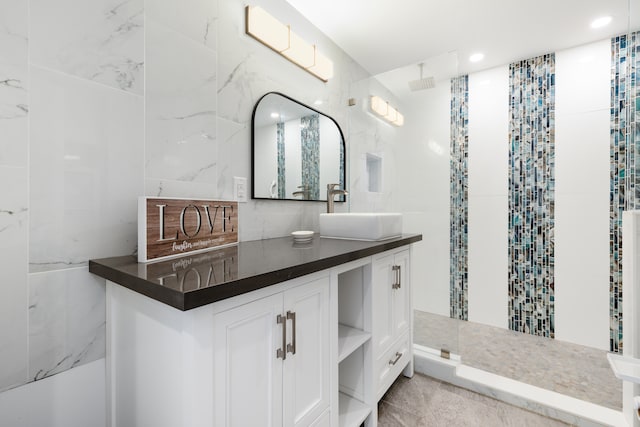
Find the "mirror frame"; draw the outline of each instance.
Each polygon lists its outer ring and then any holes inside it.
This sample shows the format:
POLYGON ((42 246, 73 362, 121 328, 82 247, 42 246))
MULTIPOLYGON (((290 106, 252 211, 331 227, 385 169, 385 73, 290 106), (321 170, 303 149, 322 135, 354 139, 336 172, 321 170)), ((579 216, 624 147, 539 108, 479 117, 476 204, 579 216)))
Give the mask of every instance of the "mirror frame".
MULTIPOLYGON (((255 147, 256 143, 255 136, 255 118, 257 109, 261 101, 268 95, 278 95, 288 100, 308 109, 329 119, 334 123, 338 130, 341 140, 342 149, 344 154, 342 163, 344 186, 347 187, 347 160, 346 143, 343 132, 340 126, 334 118, 288 96, 282 93, 276 91, 272 91, 266 93, 260 97, 254 106, 252 113, 251 126, 251 171, 252 175, 251 186, 251 198, 258 200, 289 201, 319 202, 326 203, 326 198, 314 200, 307 199, 285 198, 284 199, 264 197, 256 197, 255 192, 256 185, 255 160, 255 147)), ((334 201, 337 202, 346 202, 346 195, 342 195, 334 201)))

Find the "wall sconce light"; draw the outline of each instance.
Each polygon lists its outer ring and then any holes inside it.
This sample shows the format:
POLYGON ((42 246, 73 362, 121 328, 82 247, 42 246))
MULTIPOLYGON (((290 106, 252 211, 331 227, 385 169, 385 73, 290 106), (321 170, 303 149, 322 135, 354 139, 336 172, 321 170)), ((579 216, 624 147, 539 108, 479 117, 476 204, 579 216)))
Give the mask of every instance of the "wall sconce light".
POLYGON ((318 51, 316 46, 310 44, 291 31, 290 26, 283 24, 258 6, 246 6, 246 33, 321 80, 326 82, 333 77, 333 62, 318 51))
POLYGON ((396 126, 403 126, 404 122, 404 116, 396 109, 389 105, 389 103, 378 96, 371 96, 370 101, 370 110, 380 117, 384 119, 390 123, 396 126))

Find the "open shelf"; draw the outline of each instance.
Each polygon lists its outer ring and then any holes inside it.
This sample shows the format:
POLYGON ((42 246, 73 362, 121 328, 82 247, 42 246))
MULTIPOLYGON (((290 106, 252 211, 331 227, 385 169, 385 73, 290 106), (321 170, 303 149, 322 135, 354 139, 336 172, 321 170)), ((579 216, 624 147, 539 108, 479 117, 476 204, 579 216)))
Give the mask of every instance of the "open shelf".
POLYGON ((339 393, 339 427, 359 427, 371 413, 371 408, 360 401, 343 393, 339 393))
POLYGON ((362 330, 339 324, 338 327, 339 331, 338 333, 339 337, 338 342, 338 362, 341 362, 359 347, 371 338, 371 334, 362 330))

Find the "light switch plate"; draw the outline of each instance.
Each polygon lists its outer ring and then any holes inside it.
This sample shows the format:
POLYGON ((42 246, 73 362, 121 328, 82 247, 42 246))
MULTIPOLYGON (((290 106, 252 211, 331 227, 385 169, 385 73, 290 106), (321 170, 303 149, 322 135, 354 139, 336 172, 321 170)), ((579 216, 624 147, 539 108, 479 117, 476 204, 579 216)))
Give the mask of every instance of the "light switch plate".
POLYGON ((247 177, 234 177, 234 199, 238 202, 242 202, 247 203, 247 177))

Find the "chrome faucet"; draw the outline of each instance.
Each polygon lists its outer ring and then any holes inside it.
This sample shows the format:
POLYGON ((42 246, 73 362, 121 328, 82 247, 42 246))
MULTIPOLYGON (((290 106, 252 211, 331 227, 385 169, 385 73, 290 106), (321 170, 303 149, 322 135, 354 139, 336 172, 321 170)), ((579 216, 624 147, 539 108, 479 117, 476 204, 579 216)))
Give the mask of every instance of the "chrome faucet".
POLYGON ((348 191, 346 190, 338 189, 339 184, 327 184, 327 213, 334 213, 334 199, 335 195, 347 195, 348 191))

